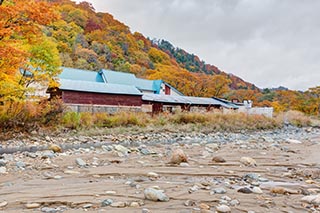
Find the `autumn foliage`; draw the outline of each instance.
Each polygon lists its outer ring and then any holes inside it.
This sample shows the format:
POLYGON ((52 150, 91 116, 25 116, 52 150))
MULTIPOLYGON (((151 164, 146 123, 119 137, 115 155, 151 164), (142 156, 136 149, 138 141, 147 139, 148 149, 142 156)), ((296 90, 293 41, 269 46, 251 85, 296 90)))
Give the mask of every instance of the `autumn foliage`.
POLYGON ((305 92, 285 90, 262 90, 234 75, 225 73, 213 65, 207 64, 197 56, 175 47, 166 40, 152 40, 137 32, 132 33, 128 26, 114 19, 112 15, 106 13, 96 12, 90 3, 82 2, 78 4, 69 0, 31 0, 27 1, 19 0, 5 0, 0 2, 0 102, 13 102, 23 100, 30 87, 34 83, 53 83, 61 65, 69 67, 92 70, 109 69, 125 72, 130 72, 135 74, 139 77, 150 79, 163 79, 186 95, 210 97, 214 96, 228 99, 247 100, 253 100, 255 105, 262 106, 272 106, 278 111, 298 110, 308 114, 319 115, 319 87, 313 88, 305 92))

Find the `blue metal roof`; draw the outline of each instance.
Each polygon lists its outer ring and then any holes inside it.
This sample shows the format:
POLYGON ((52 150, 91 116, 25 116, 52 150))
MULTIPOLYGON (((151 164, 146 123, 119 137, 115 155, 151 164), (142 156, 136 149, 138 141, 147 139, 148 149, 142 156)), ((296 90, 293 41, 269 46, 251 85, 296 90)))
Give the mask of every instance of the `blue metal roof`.
POLYGON ((112 84, 108 84, 99 82, 84 81, 76 80, 60 79, 60 85, 59 89, 64 90, 76 91, 87 92, 101 93, 112 94, 119 94, 138 95, 142 95, 142 94, 136 87, 127 85, 112 84))
MULTIPOLYGON (((155 80, 150 80, 138 78, 137 79, 135 75, 131 73, 119 72, 108 70, 104 70, 104 69, 100 71, 106 83, 113 83, 118 84, 131 85, 135 86, 139 89, 142 90, 146 90, 150 91, 159 92, 161 84, 155 83, 154 84, 155 80)), ((163 81, 159 80, 157 80, 161 82, 163 81)))
POLYGON ((181 104, 200 105, 205 105, 210 106, 208 105, 217 106, 221 106, 227 108, 237 108, 239 107, 229 105, 221 101, 216 100, 211 98, 198 97, 186 96, 176 96, 168 95, 150 94, 143 94, 142 99, 142 100, 147 101, 157 102, 173 104, 181 104))
POLYGON ((99 82, 104 82, 101 76, 98 72, 86 70, 71 68, 62 67, 62 73, 57 77, 61 79, 78 80, 82 81, 99 82))

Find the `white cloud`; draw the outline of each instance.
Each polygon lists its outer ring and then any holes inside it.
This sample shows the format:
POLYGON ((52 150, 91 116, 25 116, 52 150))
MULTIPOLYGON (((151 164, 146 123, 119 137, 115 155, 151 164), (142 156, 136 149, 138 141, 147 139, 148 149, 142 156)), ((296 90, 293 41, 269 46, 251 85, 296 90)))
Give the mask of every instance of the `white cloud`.
POLYGON ((320 84, 320 12, 320 1, 282 0, 267 0, 263 1, 249 0, 131 0, 90 0, 97 10, 111 13, 116 18, 128 25, 134 31, 138 31, 152 38, 162 38, 169 41, 175 45, 197 55, 201 58, 225 71, 239 76, 261 87, 276 87, 282 85, 294 89, 305 89, 320 84))

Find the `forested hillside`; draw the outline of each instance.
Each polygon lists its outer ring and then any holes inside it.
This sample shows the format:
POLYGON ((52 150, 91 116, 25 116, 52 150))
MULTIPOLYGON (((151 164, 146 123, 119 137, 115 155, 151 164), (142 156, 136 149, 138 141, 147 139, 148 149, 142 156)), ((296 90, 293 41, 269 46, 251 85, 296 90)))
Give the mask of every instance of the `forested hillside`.
POLYGON ((256 105, 265 106, 274 106, 276 110, 283 110, 296 109, 312 114, 319 114, 319 88, 311 89, 307 92, 268 90, 260 90, 253 84, 246 82, 238 77, 219 70, 216 66, 207 64, 197 56, 189 53, 165 40, 151 40, 138 32, 131 32, 129 27, 113 18, 112 14, 104 13, 97 13, 90 3, 84 2, 77 4, 69 0, 28 1, 18 0, 2 0, 0 8, 0 96, 3 100, 22 100, 29 85, 34 81, 55 83, 54 78, 58 73, 60 66, 72 67, 91 70, 99 70, 103 68, 133 73, 140 77, 151 79, 163 79, 186 95, 207 97, 214 96, 231 99, 237 99, 241 101, 245 99, 252 99, 256 105), (32 80, 17 74, 19 71, 32 73, 32 80))

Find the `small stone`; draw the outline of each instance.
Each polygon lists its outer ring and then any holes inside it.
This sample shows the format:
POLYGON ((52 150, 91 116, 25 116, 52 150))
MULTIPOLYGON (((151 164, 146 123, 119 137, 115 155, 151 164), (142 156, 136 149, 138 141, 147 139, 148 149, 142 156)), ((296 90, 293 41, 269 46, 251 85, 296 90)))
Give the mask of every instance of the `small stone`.
POLYGON ((222 213, 227 213, 231 212, 231 210, 229 206, 225 205, 221 205, 217 207, 216 206, 217 212, 222 213))
POLYGON ((256 194, 261 194, 264 192, 258 187, 253 187, 252 192, 256 194))
POLYGON ((141 206, 140 205, 138 202, 131 202, 130 204, 130 208, 131 207, 137 208, 141 206))
POLYGON ((159 178, 160 176, 160 175, 154 172, 150 172, 146 175, 150 178, 159 178))
POLYGON ((187 164, 189 163, 184 162, 180 163, 180 166, 183 167, 189 167, 191 165, 187 164))
POLYGON ((252 167, 257 166, 257 164, 255 160, 253 158, 249 157, 242 157, 240 160, 240 162, 246 166, 250 166, 252 167))
POLYGON ((32 209, 39 208, 41 205, 38 203, 29 203, 25 204, 25 207, 28 209, 32 209))
POLYGON ((6 166, 6 165, 8 161, 6 160, 0 159, 0 167, 2 167, 6 166))
POLYGON ((252 193, 252 190, 251 189, 247 187, 245 187, 238 189, 237 192, 244 193, 244 194, 248 194, 252 193))
POLYGON ((26 166, 24 162, 20 161, 19 161, 16 163, 16 167, 20 169, 24 169, 26 166))
POLYGON ((141 213, 151 213, 151 211, 149 209, 143 208, 141 213))
POLYGON ((82 206, 84 209, 87 209, 92 207, 94 205, 92 204, 86 204, 82 206))
POLYGON ((51 144, 48 148, 48 150, 50 150, 56 153, 61 153, 62 152, 62 148, 58 145, 54 144, 51 144))
POLYGON ((231 205, 229 206, 236 206, 240 204, 240 202, 238 200, 234 199, 235 200, 231 200, 229 204, 231 205))
POLYGON ((212 158, 212 162, 219 163, 225 163, 226 161, 223 157, 217 156, 216 156, 212 158))
POLYGON ((112 207, 118 208, 122 208, 126 207, 126 203, 124 202, 114 202, 109 205, 112 207))
POLYGON ((121 145, 115 145, 114 148, 116 151, 120 152, 124 155, 128 155, 126 154, 130 153, 130 150, 125 147, 121 145))
POLYGON ((113 201, 112 199, 105 199, 107 200, 103 200, 101 204, 102 207, 105 207, 110 205, 114 202, 113 201))
POLYGON ((112 195, 112 194, 116 194, 116 191, 106 191, 105 194, 112 195))
POLYGON ((213 192, 215 194, 225 194, 227 192, 226 189, 225 189, 221 187, 222 188, 217 188, 213 189, 212 193, 213 192))
POLYGON ((202 209, 209 210, 210 208, 210 206, 205 203, 200 203, 199 208, 202 209))
POLYGON ((0 174, 5 174, 7 171, 6 167, 0 167, 0 174))
POLYGON ((286 188, 282 187, 274 187, 270 189, 270 192, 276 194, 299 194, 299 191, 286 188))
POLYGON ((49 158, 53 158, 55 155, 53 151, 51 150, 47 150, 42 153, 42 158, 46 158, 44 159, 49 158))
POLYGON ((148 155, 152 153, 148 150, 144 148, 142 148, 141 150, 140 148, 140 152, 144 155, 148 155))
POLYGON ((64 173, 67 174, 80 174, 80 172, 72 170, 65 170, 64 173))
POLYGON ((221 198, 222 200, 231 201, 232 199, 228 196, 222 196, 221 198))
POLYGON ((218 144, 210 143, 212 144, 208 144, 205 146, 215 151, 217 151, 219 149, 219 145, 218 144))
POLYGON ((316 195, 311 195, 302 197, 301 200, 303 202, 315 205, 320 205, 320 194, 316 195))
POLYGON ((169 197, 160 190, 159 190, 152 188, 148 188, 144 190, 144 195, 146 199, 154 201, 168 202, 169 201, 169 197))
POLYGON ((191 200, 188 200, 184 202, 184 205, 187 206, 195 206, 196 204, 196 202, 191 200))
POLYGON ((296 144, 301 144, 302 142, 298 140, 292 139, 287 139, 286 141, 287 143, 296 144))
POLYGON ((84 160, 80 158, 76 158, 76 162, 79 167, 85 167, 87 164, 84 160))
POLYGON ((3 201, 1 202, 0 203, 0 208, 6 207, 8 204, 8 202, 7 201, 3 201))
POLYGON ((42 207, 44 208, 41 208, 41 212, 48 213, 57 213, 58 211, 58 209, 46 207, 42 207))
POLYGON ((172 156, 170 162, 172 164, 179 164, 183 162, 188 162, 188 159, 186 155, 183 151, 184 150, 179 149, 175 150, 172 154, 172 156))

